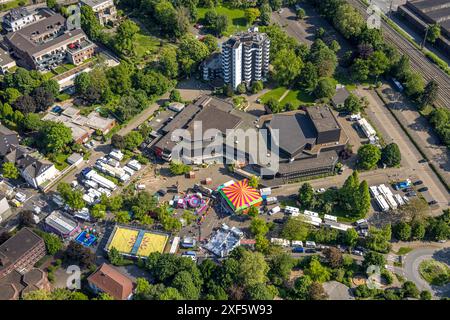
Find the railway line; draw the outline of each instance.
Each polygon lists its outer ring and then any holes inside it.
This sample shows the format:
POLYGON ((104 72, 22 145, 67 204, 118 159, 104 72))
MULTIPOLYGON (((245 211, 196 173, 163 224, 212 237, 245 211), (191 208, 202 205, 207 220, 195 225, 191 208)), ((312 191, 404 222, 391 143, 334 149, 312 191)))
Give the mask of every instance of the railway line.
MULTIPOLYGON (((412 69, 420 73, 427 82, 434 79, 439 84, 438 97, 435 105, 450 108, 450 77, 436 65, 429 61, 427 57, 412 44, 383 20, 381 20, 381 27, 386 41, 391 44, 405 54, 410 58, 410 64, 412 69)), ((358 0, 347 0, 347 2, 353 5, 365 18, 369 17, 366 6, 358 0)))

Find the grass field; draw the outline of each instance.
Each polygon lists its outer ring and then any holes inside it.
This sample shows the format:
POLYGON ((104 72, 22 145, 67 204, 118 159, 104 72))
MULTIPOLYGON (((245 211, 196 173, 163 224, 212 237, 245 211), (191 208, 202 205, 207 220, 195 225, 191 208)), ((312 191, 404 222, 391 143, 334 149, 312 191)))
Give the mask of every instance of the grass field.
MULTIPOLYGON (((226 35, 232 34, 238 31, 244 31, 248 29, 247 22, 245 15, 244 10, 240 9, 229 8, 221 6, 217 6, 217 7, 213 9, 219 14, 223 14, 227 16, 229 20, 229 25, 227 29, 226 35)), ((198 8, 198 13, 199 21, 203 20, 207 11, 213 10, 212 8, 198 8)))
POLYGON ((397 252, 398 255, 404 255, 408 253, 414 249, 407 247, 401 247, 397 252))
POLYGON ((159 48, 160 42, 160 40, 153 36, 148 35, 144 34, 142 31, 136 35, 136 39, 135 46, 136 54, 138 58, 143 58, 144 56, 148 54, 152 54, 156 53, 159 48))
MULTIPOLYGON (((286 103, 290 103, 298 108, 300 105, 306 105, 314 103, 315 97, 306 93, 305 91, 301 90, 290 90, 284 98, 280 101, 281 105, 285 105, 286 103)), ((267 103, 272 98, 278 101, 283 95, 287 89, 286 87, 279 87, 270 91, 263 95, 260 99, 263 104, 267 103)))
POLYGON ((429 284, 441 286, 446 284, 450 282, 450 268, 445 264, 441 262, 431 259, 420 262, 419 271, 422 278, 426 280, 429 284))
POLYGON ((16 0, 6 3, 0 4, 0 11, 7 11, 11 9, 19 7, 22 4, 27 5, 31 2, 28 0, 16 0))

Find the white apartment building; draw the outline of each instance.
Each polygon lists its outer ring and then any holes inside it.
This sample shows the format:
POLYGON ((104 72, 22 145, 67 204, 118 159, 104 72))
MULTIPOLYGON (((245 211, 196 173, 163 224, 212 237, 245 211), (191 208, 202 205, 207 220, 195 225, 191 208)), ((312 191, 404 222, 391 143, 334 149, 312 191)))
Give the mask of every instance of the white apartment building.
POLYGON ((258 28, 253 28, 246 32, 238 33, 225 42, 222 46, 221 60, 224 82, 231 85, 235 90, 243 81, 248 87, 252 81, 265 80, 269 71, 270 49, 270 40, 266 34, 258 32, 258 28))
POLYGON ((3 24, 6 31, 10 32, 14 32, 23 28, 24 27, 37 21, 37 18, 34 12, 30 13, 25 7, 21 7, 13 9, 3 16, 3 24))

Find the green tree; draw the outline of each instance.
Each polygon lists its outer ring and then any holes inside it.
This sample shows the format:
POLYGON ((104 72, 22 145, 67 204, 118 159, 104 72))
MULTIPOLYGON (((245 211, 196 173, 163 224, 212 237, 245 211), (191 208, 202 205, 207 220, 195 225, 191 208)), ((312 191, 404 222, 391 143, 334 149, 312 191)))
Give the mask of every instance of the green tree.
POLYGON ((354 37, 358 37, 361 33, 365 25, 365 22, 363 18, 356 9, 349 4, 346 3, 338 6, 335 12, 333 21, 336 28, 342 33, 345 38, 349 39, 354 37))
POLYGON ((92 217, 93 218, 97 220, 102 220, 106 218, 106 206, 102 204, 96 204, 91 208, 90 213, 92 217))
POLYGON ((313 92, 316 87, 318 82, 318 78, 317 69, 312 62, 308 61, 306 63, 301 71, 299 78, 299 82, 301 87, 303 88, 308 92, 313 92))
POLYGON ((424 222, 418 221, 413 223, 412 228, 411 235, 412 239, 417 240, 422 240, 425 236, 426 230, 426 226, 424 222))
POLYGON ((163 74, 167 77, 171 79, 177 78, 178 74, 178 68, 177 53, 175 49, 171 47, 163 47, 159 60, 160 68, 159 68, 163 74))
POLYGON ((58 252, 63 248, 63 243, 59 237, 54 234, 48 233, 47 232, 39 231, 37 234, 43 238, 46 248, 48 254, 50 255, 54 255, 58 252))
POLYGON ((370 74, 369 65, 368 61, 363 59, 357 58, 352 65, 350 69, 350 74, 351 72, 352 77, 355 81, 362 82, 367 80, 370 74))
POLYGON ((427 35, 427 41, 434 44, 436 41, 441 35, 441 26, 437 23, 430 26, 429 27, 427 35))
POLYGON ((126 211, 117 211, 119 212, 115 212, 115 221, 119 223, 125 224, 130 222, 131 219, 129 213, 126 211))
POLYGON ((279 51, 272 62, 273 67, 275 72, 274 77, 275 79, 280 85, 289 86, 299 75, 303 66, 303 62, 300 57, 296 55, 295 51, 286 49, 279 51))
POLYGON ((202 42, 196 39, 192 35, 187 35, 181 39, 177 52, 177 57, 181 70, 185 75, 190 76, 192 72, 198 68, 198 64, 202 61, 208 56, 209 52, 208 47, 202 42))
POLYGON ((247 214, 248 216, 253 217, 253 218, 258 216, 259 214, 259 209, 257 207, 253 206, 252 206, 248 209, 247 214))
POLYGON ((304 276, 297 278, 294 284, 292 295, 294 299, 303 300, 308 300, 309 298, 309 290, 313 282, 309 276, 308 275, 304 275, 304 276))
POLYGON ((131 131, 131 132, 127 134, 124 138, 125 148, 131 151, 133 151, 138 147, 141 145, 144 140, 140 132, 136 131, 131 131))
POLYGON ((335 87, 334 83, 332 79, 326 78, 322 78, 324 79, 319 80, 314 92, 317 98, 321 99, 324 98, 331 98, 335 93, 335 87))
POLYGON ((390 67, 390 61, 382 51, 376 51, 369 57, 368 61, 370 74, 374 76, 377 80, 379 76, 380 76, 384 74, 390 67))
POLYGON ((324 289, 321 283, 317 282, 313 282, 309 288, 309 299, 312 300, 326 300, 328 297, 328 295, 324 289))
POLYGON ((401 155, 400 150, 397 144, 396 143, 392 143, 387 145, 382 149, 381 159, 382 163, 386 164, 389 167, 395 167, 400 165, 401 159, 401 155))
POLYGON ((20 175, 20 173, 14 163, 10 162, 4 162, 2 165, 2 173, 4 178, 11 179, 17 179, 20 175))
POLYGON ((364 256, 364 260, 363 265, 366 269, 370 266, 374 265, 375 266, 384 267, 385 263, 386 265, 386 260, 384 256, 381 254, 377 252, 372 251, 368 251, 364 256))
POLYGON ((320 283, 328 281, 331 277, 331 273, 329 269, 321 264, 317 256, 313 256, 310 261, 308 265, 304 270, 304 274, 310 277, 312 281, 316 281, 320 283))
POLYGON ((356 211, 357 216, 362 218, 366 216, 366 215, 369 211, 371 206, 371 201, 368 183, 364 180, 365 181, 362 181, 359 187, 356 202, 355 213, 356 211))
POLYGON ((122 54, 127 56, 131 56, 135 55, 135 49, 136 35, 140 30, 139 26, 131 20, 127 19, 119 25, 117 29, 117 33, 114 40, 115 48, 122 54))
POLYGON ((304 183, 300 188, 298 193, 298 197, 299 201, 304 208, 306 208, 310 209, 312 206, 315 200, 315 196, 314 191, 312 187, 309 183, 304 183))
POLYGON ((267 2, 264 2, 260 7, 260 21, 262 25, 267 26, 270 24, 272 10, 270 6, 267 2))
POLYGON ((407 281, 403 283, 402 288, 401 290, 404 298, 409 298, 407 297, 414 298, 418 298, 420 294, 420 292, 417 288, 414 282, 410 281, 407 281))
POLYGON ((211 54, 217 51, 219 47, 218 44, 217 38, 212 35, 208 34, 203 38, 203 42, 208 48, 210 54, 211 54))
POLYGON ((72 189, 69 184, 64 182, 60 182, 57 188, 57 190, 60 194, 63 199, 68 206, 75 210, 79 210, 85 207, 85 202, 83 199, 83 193, 79 190, 72 190, 72 189))
POLYGON ((259 18, 260 14, 261 14, 258 8, 249 8, 245 9, 245 17, 247 21, 247 24, 252 25, 255 21, 255 20, 259 18))
POLYGON ((175 276, 172 282, 172 286, 177 289, 184 299, 189 300, 198 300, 200 295, 200 287, 197 287, 194 282, 191 275, 188 271, 182 271, 175 275, 175 276))
POLYGON ((439 87, 438 83, 434 80, 430 80, 425 87, 423 92, 419 100, 420 106, 423 108, 430 105, 433 105, 436 101, 438 93, 439 87))
POLYGON ((334 73, 337 66, 337 57, 334 51, 329 48, 321 39, 317 39, 311 46, 308 58, 314 65, 316 67, 317 71, 319 77, 331 77, 334 73))
POLYGON ((410 97, 414 98, 418 97, 423 93, 425 86, 424 80, 421 75, 415 72, 410 72, 406 74, 405 79, 404 86, 405 84, 405 93, 410 97))
POLYGON ((281 234, 283 238, 290 240, 298 240, 305 241, 307 238, 310 229, 308 224, 305 223, 301 218, 297 217, 290 217, 287 221, 283 227, 281 234))
POLYGON ((359 237, 357 231, 353 228, 351 228, 347 230, 344 235, 344 241, 348 246, 352 248, 353 247, 356 245, 359 237))
POLYGON ((254 81, 252 84, 252 85, 251 89, 254 94, 259 92, 263 90, 264 88, 263 82, 259 80, 258 81, 254 81))
POLYGON ((277 285, 281 285, 284 281, 288 280, 291 273, 292 268, 294 267, 295 263, 294 259, 288 254, 283 252, 271 257, 269 261, 269 266, 270 270, 268 275, 272 282, 277 285))
POLYGON ((253 218, 250 224, 250 230, 254 236, 259 235, 265 236, 269 230, 269 226, 263 219, 259 218, 253 218))
POLYGON ((408 223, 401 221, 403 222, 400 222, 394 226, 393 230, 395 238, 402 241, 408 241, 411 237, 411 231, 412 233, 411 227, 408 223))
POLYGON ((376 146, 371 144, 367 144, 362 146, 358 149, 358 165, 361 169, 365 170, 369 170, 374 169, 381 158, 381 153, 380 149, 376 146))
POLYGON ((169 169, 172 175, 181 175, 189 173, 189 172, 191 169, 191 167, 181 162, 173 161, 171 161, 170 164, 169 169))
POLYGON ((42 126, 39 131, 41 138, 40 142, 48 152, 58 153, 61 152, 73 141, 71 129, 67 127, 63 124, 58 122, 48 121, 44 121, 45 125, 42 126))
POLYGON ((305 10, 302 8, 298 8, 300 9, 296 10, 296 15, 297 19, 302 20, 305 18, 306 14, 305 10))
POLYGON ((118 250, 114 247, 113 247, 109 250, 108 254, 108 258, 111 264, 112 264, 116 266, 122 266, 124 263, 124 259, 123 257, 118 250))
POLYGON ((267 279, 267 274, 269 270, 269 266, 265 260, 264 255, 258 252, 252 252, 247 250, 243 250, 241 259, 239 261, 239 265, 237 275, 238 278, 244 287, 250 287, 255 285, 262 284, 266 283, 267 279))
POLYGON ((356 95, 352 94, 350 94, 347 98, 344 103, 344 110, 353 114, 355 114, 361 111, 362 107, 361 101, 360 100, 356 95))
POLYGON ((426 290, 424 290, 420 292, 420 299, 423 300, 431 300, 432 298, 432 296, 430 292, 426 290))
POLYGON ((257 284, 252 286, 247 289, 247 293, 248 299, 253 300, 273 300, 273 299, 277 293, 277 291, 276 287, 269 285, 264 284, 260 283, 262 284, 257 284))

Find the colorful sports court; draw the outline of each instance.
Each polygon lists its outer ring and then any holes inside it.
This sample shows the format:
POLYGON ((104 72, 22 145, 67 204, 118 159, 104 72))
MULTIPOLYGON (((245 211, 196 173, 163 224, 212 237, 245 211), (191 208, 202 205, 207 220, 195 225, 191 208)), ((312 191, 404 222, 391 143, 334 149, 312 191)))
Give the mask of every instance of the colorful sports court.
POLYGON ((132 228, 120 226, 116 226, 113 231, 106 246, 107 251, 114 247, 122 254, 133 257, 141 257, 145 258, 149 256, 150 253, 155 252, 163 253, 168 240, 168 235, 161 233, 157 233, 146 230, 132 228))

